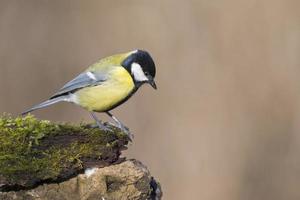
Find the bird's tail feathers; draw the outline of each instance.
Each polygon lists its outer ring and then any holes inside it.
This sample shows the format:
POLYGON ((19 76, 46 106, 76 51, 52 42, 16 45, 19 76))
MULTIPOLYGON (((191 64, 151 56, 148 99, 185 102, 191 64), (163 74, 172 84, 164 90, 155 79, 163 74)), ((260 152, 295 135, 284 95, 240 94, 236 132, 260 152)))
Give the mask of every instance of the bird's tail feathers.
POLYGON ((37 105, 22 113, 22 115, 25 115, 35 110, 43 108, 59 102, 64 101, 68 101, 68 96, 61 96, 51 99, 48 100, 41 103, 37 105))

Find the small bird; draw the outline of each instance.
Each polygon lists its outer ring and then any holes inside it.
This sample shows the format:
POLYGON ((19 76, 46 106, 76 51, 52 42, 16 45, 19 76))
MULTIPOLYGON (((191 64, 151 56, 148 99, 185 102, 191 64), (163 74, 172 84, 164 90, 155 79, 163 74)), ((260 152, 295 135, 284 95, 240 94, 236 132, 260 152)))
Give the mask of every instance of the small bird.
POLYGON ((139 87, 145 83, 150 84, 155 90, 157 87, 154 80, 156 72, 155 64, 149 53, 143 50, 135 50, 129 52, 110 56, 102 59, 88 67, 88 69, 66 84, 48 100, 39 104, 24 112, 22 116, 35 110, 40 109, 59 102, 70 102, 80 106, 90 112, 91 116, 95 120, 98 127, 104 130, 110 130, 96 117, 95 112, 104 112, 116 122, 117 126, 131 137, 128 130, 110 111, 126 101, 137 91, 139 87))

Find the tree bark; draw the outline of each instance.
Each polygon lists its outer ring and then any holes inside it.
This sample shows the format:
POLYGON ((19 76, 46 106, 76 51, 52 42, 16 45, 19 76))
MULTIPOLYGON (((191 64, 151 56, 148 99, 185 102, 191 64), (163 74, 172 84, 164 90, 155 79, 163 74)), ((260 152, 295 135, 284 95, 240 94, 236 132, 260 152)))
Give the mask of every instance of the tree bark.
POLYGON ((11 200, 90 200, 160 200, 162 196, 160 185, 152 178, 147 168, 139 162, 135 160, 129 160, 121 163, 102 168, 94 168, 86 170, 86 172, 68 180, 57 184, 45 184, 29 190, 13 191, 0 193, 0 199, 11 200))
POLYGON ((66 124, 57 124, 42 120, 38 120, 30 115, 23 118, 13 118, 7 115, 0 118, 0 199, 13 200, 21 199, 36 200, 69 200, 138 199, 161 199, 162 193, 159 184, 151 177, 149 172, 146 167, 139 162, 134 160, 125 161, 125 158, 120 158, 121 152, 127 148, 130 138, 119 129, 111 125, 107 125, 112 131, 104 131, 97 128, 93 128, 89 125, 83 124, 77 126, 66 124))
POLYGON ((82 172, 87 168, 96 167, 102 167, 121 162, 120 155, 122 150, 126 149, 129 139, 126 134, 114 127, 109 127, 114 131, 103 131, 97 128, 91 128, 87 125, 74 126, 66 124, 54 124, 47 121, 40 121, 30 116, 15 119, 5 116, 0 119, 0 191, 6 191, 31 188, 41 183, 58 182, 65 180, 82 172))

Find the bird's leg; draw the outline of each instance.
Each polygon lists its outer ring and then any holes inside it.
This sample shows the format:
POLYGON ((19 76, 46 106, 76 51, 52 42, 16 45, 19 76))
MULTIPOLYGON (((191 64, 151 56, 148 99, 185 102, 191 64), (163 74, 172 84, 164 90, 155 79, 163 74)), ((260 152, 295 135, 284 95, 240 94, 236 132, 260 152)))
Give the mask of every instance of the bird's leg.
POLYGON ((122 124, 120 120, 119 120, 113 115, 109 112, 108 111, 106 112, 108 116, 109 116, 116 122, 118 127, 128 135, 131 141, 133 138, 133 134, 131 134, 129 130, 126 126, 122 124))
POLYGON ((109 112, 106 112, 117 124, 118 127, 123 130, 123 129, 128 130, 127 126, 126 128, 125 125, 122 124, 120 120, 119 120, 113 115, 109 112))
POLYGON ((113 131, 111 129, 107 127, 103 124, 99 120, 94 112, 90 112, 90 114, 94 120, 95 120, 97 125, 101 130, 108 131, 113 131))

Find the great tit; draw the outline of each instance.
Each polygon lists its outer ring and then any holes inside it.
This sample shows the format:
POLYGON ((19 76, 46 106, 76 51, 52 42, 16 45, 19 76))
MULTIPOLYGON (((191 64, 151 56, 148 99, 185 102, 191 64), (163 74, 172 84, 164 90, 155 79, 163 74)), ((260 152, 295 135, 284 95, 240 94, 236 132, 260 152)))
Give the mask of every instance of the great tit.
POLYGON ((70 102, 80 106, 89 111, 93 119, 96 121, 97 125, 100 129, 109 130, 104 124, 99 121, 94 112, 104 112, 115 121, 118 127, 129 134, 128 130, 110 111, 123 103, 127 100, 137 91, 139 87, 145 83, 149 83, 155 90, 157 88, 154 79, 156 72, 155 64, 152 58, 148 52, 141 50, 136 50, 129 52, 110 56, 102 59, 88 67, 88 69, 66 84, 47 101, 41 103, 22 113, 24 115, 35 110, 40 109, 59 102, 70 102))

